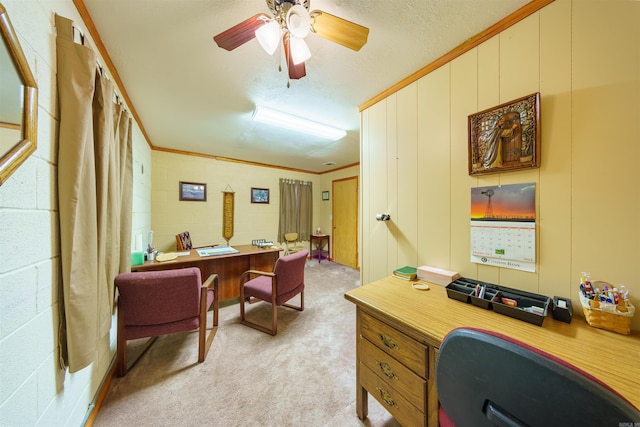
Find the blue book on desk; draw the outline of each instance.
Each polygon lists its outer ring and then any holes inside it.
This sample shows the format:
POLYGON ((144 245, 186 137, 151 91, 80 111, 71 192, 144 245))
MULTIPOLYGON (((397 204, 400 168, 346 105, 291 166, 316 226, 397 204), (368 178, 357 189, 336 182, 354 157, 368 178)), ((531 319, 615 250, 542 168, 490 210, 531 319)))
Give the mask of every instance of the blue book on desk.
POLYGON ((221 255, 237 253, 240 251, 229 246, 217 246, 219 247, 214 247, 200 248, 196 250, 201 257, 221 255))

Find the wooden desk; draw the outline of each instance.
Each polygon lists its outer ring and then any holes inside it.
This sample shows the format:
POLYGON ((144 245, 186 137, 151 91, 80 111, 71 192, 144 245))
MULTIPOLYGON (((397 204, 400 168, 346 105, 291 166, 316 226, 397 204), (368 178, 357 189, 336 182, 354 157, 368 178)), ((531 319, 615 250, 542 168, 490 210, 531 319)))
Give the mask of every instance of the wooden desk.
POLYGON ((327 243, 327 259, 330 259, 330 235, 325 234, 321 235, 312 234, 310 237, 310 244, 311 258, 313 258, 313 249, 314 241, 317 246, 316 252, 317 258, 320 264, 322 257, 322 250, 324 239, 327 243))
POLYGON ((357 414, 360 419, 366 419, 368 393, 371 393, 402 425, 438 425, 438 400, 435 381, 435 367, 438 350, 445 335, 454 328, 467 326, 496 331, 531 345, 565 360, 589 373, 607 384, 640 409, 640 364, 637 359, 640 352, 640 333, 634 332, 628 336, 589 327, 583 318, 575 316, 571 324, 556 321, 549 315, 540 327, 449 298, 443 286, 430 284, 430 290, 424 291, 412 289, 411 282, 389 277, 346 292, 345 298, 356 305, 357 346, 356 351, 356 384, 357 414), (412 386, 404 388, 400 384, 391 389, 383 379, 382 366, 372 366, 371 360, 385 356, 400 369, 406 367, 412 386), (384 343, 388 339, 402 343, 395 355, 391 356, 384 343))
POLYGON ((220 300, 224 300, 239 297, 239 283, 241 274, 246 271, 252 269, 263 271, 272 272, 275 263, 279 256, 279 252, 283 249, 274 247, 267 249, 263 249, 250 245, 231 246, 240 252, 230 254, 202 257, 193 248, 188 256, 180 256, 174 260, 165 262, 147 261, 142 265, 132 266, 132 271, 162 270, 191 267, 198 267, 204 280, 211 274, 218 273, 219 280, 220 300))

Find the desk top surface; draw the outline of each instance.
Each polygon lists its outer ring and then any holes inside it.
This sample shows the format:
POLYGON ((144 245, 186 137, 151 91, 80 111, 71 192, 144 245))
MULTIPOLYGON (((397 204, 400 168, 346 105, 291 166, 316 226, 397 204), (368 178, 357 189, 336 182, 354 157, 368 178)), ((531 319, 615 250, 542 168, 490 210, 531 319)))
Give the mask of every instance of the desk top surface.
POLYGON ((152 269, 161 265, 178 265, 186 263, 190 263, 207 262, 207 260, 211 260, 243 256, 256 255, 274 252, 278 252, 283 250, 282 248, 274 246, 270 248, 261 248, 251 245, 235 245, 231 247, 237 250, 238 252, 226 254, 206 256, 200 256, 196 249, 189 250, 189 255, 178 256, 175 260, 162 262, 158 261, 145 261, 143 265, 132 266, 132 270, 142 271, 143 270, 152 269))
POLYGON ((542 327, 502 315, 498 313, 448 298, 444 287, 436 284, 430 284, 430 289, 425 291, 412 288, 411 282, 391 277, 387 277, 347 292, 344 297, 366 311, 382 314, 393 325, 402 329, 408 327, 429 344, 438 347, 447 333, 458 327, 471 327, 495 331, 526 343, 562 359, 582 369, 607 384, 630 401, 635 407, 640 408, 640 333, 634 332, 629 336, 590 327, 582 317, 575 312, 582 307, 574 307, 574 316, 571 324, 554 320, 550 315, 545 318, 542 327))

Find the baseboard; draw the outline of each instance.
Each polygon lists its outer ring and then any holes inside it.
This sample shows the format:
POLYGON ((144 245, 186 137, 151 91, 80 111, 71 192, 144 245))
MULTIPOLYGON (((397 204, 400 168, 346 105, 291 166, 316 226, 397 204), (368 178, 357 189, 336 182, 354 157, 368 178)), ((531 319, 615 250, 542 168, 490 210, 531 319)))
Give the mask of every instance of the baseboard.
POLYGON ((97 393, 93 403, 90 406, 83 425, 86 427, 92 427, 94 421, 99 411, 109 389, 112 378, 113 379, 116 370, 115 355, 113 359, 112 359, 110 367, 105 377, 102 382, 101 386, 97 393))

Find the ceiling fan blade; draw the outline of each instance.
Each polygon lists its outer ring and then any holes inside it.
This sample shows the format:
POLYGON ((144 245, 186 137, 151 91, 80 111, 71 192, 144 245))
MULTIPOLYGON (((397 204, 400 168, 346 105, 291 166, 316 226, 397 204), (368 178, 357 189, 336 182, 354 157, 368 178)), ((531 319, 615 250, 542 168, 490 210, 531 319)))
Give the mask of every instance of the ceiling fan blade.
POLYGON ((298 64, 294 64, 293 59, 291 54, 290 43, 290 36, 287 32, 283 36, 283 46, 288 69, 289 77, 291 79, 299 79, 306 76, 306 68, 304 62, 298 64))
POLYGON ((310 13, 311 17, 311 31, 324 38, 342 45, 353 50, 358 51, 366 44, 369 32, 368 28, 344 19, 319 10, 315 10, 310 13))
POLYGON ((232 27, 213 37, 213 38, 219 47, 230 51, 255 38, 255 31, 270 20, 269 16, 263 13, 260 13, 232 27))

